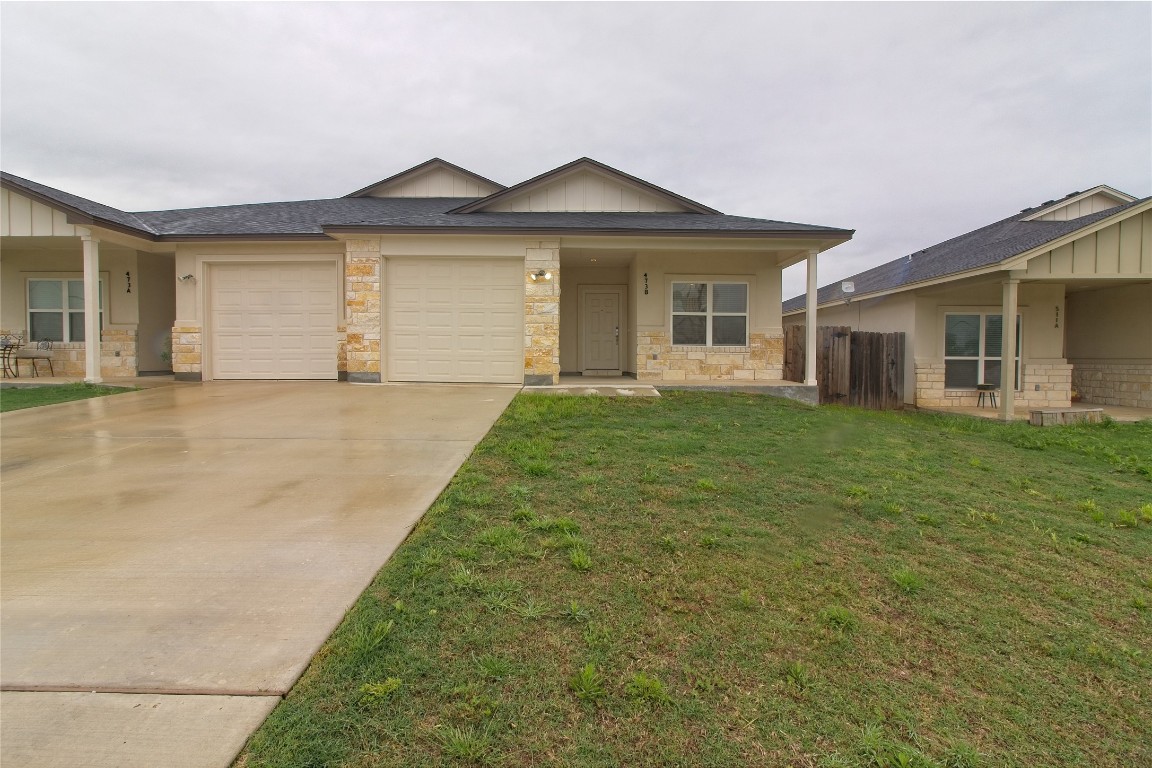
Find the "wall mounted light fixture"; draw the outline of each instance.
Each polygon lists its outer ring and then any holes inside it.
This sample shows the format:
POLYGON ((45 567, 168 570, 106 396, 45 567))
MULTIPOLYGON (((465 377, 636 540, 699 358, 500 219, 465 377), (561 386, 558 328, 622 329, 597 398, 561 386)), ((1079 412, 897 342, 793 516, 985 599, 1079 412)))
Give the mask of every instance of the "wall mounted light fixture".
POLYGON ((542 280, 545 281, 550 281, 552 278, 552 273, 540 268, 537 272, 531 273, 530 277, 534 282, 542 280))
POLYGON ((195 282, 196 278, 193 274, 187 274, 182 276, 177 279, 182 283, 186 283, 190 281, 195 282))

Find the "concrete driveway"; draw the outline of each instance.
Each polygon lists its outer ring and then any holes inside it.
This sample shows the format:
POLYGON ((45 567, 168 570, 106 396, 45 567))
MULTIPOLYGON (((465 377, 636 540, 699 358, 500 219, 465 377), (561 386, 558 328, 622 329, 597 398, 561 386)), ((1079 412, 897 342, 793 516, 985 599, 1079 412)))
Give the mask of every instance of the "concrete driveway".
POLYGON ((325 639, 517 392, 517 387, 473 385, 359 386, 339 383, 239 382, 173 386, 5 414, 0 419, 2 514, 0 527, 0 762, 7 768, 22 766, 226 766, 303 670, 325 639))

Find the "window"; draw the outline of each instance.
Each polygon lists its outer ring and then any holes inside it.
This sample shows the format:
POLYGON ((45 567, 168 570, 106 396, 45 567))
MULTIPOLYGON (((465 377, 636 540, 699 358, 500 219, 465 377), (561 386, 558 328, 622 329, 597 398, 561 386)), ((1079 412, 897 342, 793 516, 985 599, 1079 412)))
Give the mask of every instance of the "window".
MULTIPOLYGON (((84 342, 84 312, 83 279, 43 279, 35 278, 27 280, 28 304, 29 341, 84 342)), ((100 327, 103 328, 103 284, 101 280, 100 327)))
MULTIPOLYGON (((946 315, 945 342, 945 389, 974 389, 979 384, 1000 385, 1002 344, 1002 316, 998 314, 950 314, 946 315)), ((1016 324, 1016 354, 1014 375, 1015 389, 1020 389, 1021 320, 1017 315, 1016 324)))
POLYGON ((678 345, 721 346, 745 346, 747 342, 748 306, 748 284, 741 283, 677 282, 672 284, 672 344, 678 345))

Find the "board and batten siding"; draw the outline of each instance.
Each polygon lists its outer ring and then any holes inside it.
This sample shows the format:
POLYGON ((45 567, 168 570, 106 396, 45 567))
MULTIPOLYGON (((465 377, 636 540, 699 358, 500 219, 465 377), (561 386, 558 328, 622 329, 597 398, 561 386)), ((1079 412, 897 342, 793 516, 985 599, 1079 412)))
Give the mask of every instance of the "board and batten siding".
POLYGON ((587 170, 581 170, 492 205, 483 210, 495 212, 683 212, 687 209, 673 201, 653 195, 639 187, 602 176, 587 170))
POLYGON ((431 169, 424 173, 404 178, 380 187, 368 194, 373 197, 400 198, 474 198, 485 197, 496 192, 499 188, 445 168, 441 167, 431 169))
POLYGON ((1100 193, 1096 193, 1082 199, 1071 202, 1067 205, 1055 209, 1033 219, 1037 221, 1067 221, 1110 209, 1118 205, 1118 200, 1112 196, 1100 193))
POLYGON ((39 202, 5 189, 0 189, 0 236, 77 236, 76 227, 68 223, 65 214, 39 202))
POLYGON ((1131 217, 1028 260, 1026 279, 1084 277, 1132 276, 1147 277, 1152 276, 1152 211, 1146 211, 1140 215, 1131 217))

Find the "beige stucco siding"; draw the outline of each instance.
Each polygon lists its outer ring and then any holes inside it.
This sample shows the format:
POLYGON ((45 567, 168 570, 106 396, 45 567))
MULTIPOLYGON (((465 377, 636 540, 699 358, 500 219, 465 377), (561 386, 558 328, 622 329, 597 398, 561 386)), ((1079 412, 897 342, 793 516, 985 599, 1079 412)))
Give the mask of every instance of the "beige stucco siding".
POLYGON ((76 227, 68 223, 65 214, 33 200, 6 189, 0 189, 0 236, 34 236, 38 237, 51 236, 77 236, 76 227))
MULTIPOLYGON (((73 241, 74 247, 57 250, 21 250, 5 247, 0 265, 0 323, 4 330, 12 332, 27 332, 27 279, 32 278, 58 278, 81 279, 83 275, 79 239, 73 241)), ((137 264, 137 253, 131 250, 107 247, 101 247, 100 262, 101 279, 106 283, 105 292, 110 307, 104 325, 105 329, 135 330, 139 315, 137 300, 139 295, 137 264), (127 292, 127 273, 131 273, 133 284, 131 293, 127 292)))
POLYGON ((1034 257, 1028 260, 1026 278, 1072 278, 1102 276, 1152 277, 1152 211, 1146 211, 1138 216, 1133 216, 1034 257))
POLYGON ((502 212, 680 212, 686 209, 673 201, 652 194, 636 186, 585 169, 570 174, 544 185, 527 190, 522 194, 501 201, 484 210, 502 212))
POLYGON ((1152 363, 1152 283, 1145 283, 1071 292, 1068 296, 1068 317, 1067 356, 1074 360, 1095 360, 1126 359, 1152 363))

